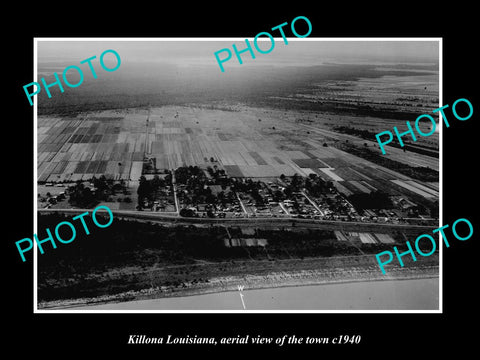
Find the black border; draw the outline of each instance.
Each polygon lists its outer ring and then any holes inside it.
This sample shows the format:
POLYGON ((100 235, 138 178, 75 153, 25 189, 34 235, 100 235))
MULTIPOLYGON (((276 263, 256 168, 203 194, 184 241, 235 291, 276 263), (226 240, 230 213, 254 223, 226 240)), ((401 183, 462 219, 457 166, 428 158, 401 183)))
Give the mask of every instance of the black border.
POLYGON ((300 15, 308 17, 313 25, 312 37, 443 37, 443 104, 452 104, 457 98, 468 98, 475 108, 473 117, 466 122, 452 121, 450 129, 444 129, 443 194, 444 224, 452 224, 457 218, 466 217, 478 228, 478 216, 475 211, 476 181, 475 128, 479 109, 478 96, 474 91, 476 69, 474 8, 464 4, 450 4, 448 8, 402 3, 387 3, 380 8, 365 3, 353 5, 345 3, 328 6, 321 3, 294 8, 292 4, 269 6, 262 12, 258 6, 224 3, 217 6, 202 4, 198 10, 185 3, 177 10, 165 4, 111 4, 104 6, 84 4, 79 8, 41 4, 17 13, 19 17, 15 26, 2 29, 6 39, 9 56, 3 57, 7 83, 4 94, 6 113, 4 123, 7 127, 4 138, 7 166, 4 173, 5 221, 6 236, 3 242, 3 261, 6 265, 4 291, 8 335, 6 343, 13 350, 25 350, 25 345, 48 356, 80 354, 98 356, 99 352, 138 355, 147 351, 163 357, 170 350, 212 354, 220 350, 239 354, 245 350, 297 353, 310 350, 314 356, 327 354, 340 355, 344 353, 387 356, 397 352, 405 356, 426 352, 430 355, 448 348, 465 351, 473 346, 475 331, 469 328, 471 313, 476 311, 475 261, 478 248, 478 229, 468 242, 452 241, 449 249, 444 249, 444 314, 33 314, 33 262, 21 263, 14 242, 33 232, 32 204, 33 192, 33 110, 26 101, 22 86, 33 80, 33 37, 250 37, 300 15), (361 345, 307 347, 299 345, 279 348, 275 346, 164 346, 127 346, 128 334, 145 334, 149 336, 187 335, 232 336, 245 334, 275 337, 287 334, 299 336, 334 336, 342 334, 362 335, 361 345))

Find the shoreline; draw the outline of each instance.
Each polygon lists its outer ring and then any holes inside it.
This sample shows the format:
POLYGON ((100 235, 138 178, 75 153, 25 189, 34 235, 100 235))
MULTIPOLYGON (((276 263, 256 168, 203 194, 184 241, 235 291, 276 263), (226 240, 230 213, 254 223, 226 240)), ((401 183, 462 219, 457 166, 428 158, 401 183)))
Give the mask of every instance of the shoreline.
POLYGON ((303 270, 286 273, 272 273, 264 275, 231 276, 219 278, 214 278, 206 285, 198 285, 179 290, 171 290, 156 288, 143 289, 139 291, 129 291, 113 295, 104 295, 93 298, 86 298, 59 300, 37 303, 37 310, 61 310, 100 305, 167 298, 184 297, 238 291, 238 286, 244 286, 243 291, 276 288, 341 284, 376 281, 396 281, 435 278, 439 278, 439 266, 429 266, 427 267, 418 267, 402 268, 394 270, 387 276, 380 275, 368 270, 359 272, 364 276, 353 277, 341 272, 336 274, 334 278, 327 277, 319 271, 308 274, 303 270))

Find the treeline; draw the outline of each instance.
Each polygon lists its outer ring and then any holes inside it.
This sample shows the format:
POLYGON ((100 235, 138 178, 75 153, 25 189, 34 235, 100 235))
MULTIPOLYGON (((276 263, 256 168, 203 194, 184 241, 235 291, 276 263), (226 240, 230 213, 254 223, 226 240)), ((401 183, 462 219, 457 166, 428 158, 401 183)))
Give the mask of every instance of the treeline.
MULTIPOLYGON (((91 231, 90 235, 85 235, 80 225, 77 229, 77 237, 72 243, 66 244, 57 243, 57 248, 38 256, 38 292, 39 300, 46 300, 112 294, 130 290, 139 290, 151 286, 151 280, 157 286, 181 286, 186 281, 194 281, 208 282, 211 274, 203 271, 187 274, 197 265, 197 260, 205 260, 227 266, 232 261, 299 259, 311 257, 323 257, 347 255, 360 255, 359 246, 366 253, 372 254, 391 249, 391 244, 359 244, 355 246, 349 242, 336 240, 334 232, 330 230, 304 229, 283 229, 275 230, 257 229, 253 235, 244 235, 241 228, 231 228, 229 232, 232 239, 263 239, 268 243, 264 246, 226 246, 229 236, 224 227, 166 226, 157 224, 115 219, 108 228, 91 231), (158 277, 149 277, 155 271, 161 271, 158 277), (187 265, 176 268, 170 265, 187 265), (159 270, 166 266, 165 270, 159 270)), ((42 229, 54 229, 58 223, 72 219, 61 214, 38 214, 38 226, 42 229)), ((94 229, 92 219, 85 217, 87 228, 94 229)), ((394 235, 397 241, 403 241, 403 237, 394 235)))
MULTIPOLYGON (((86 208, 90 208, 96 205, 101 201, 111 201, 111 195, 115 195, 117 192, 121 192, 125 195, 129 194, 124 179, 118 182, 111 179, 107 179, 103 174, 99 178, 93 177, 91 184, 93 187, 91 190, 90 186, 85 186, 84 182, 80 180, 74 185, 68 187, 67 190, 69 197, 69 203, 75 206, 86 208)), ((124 201, 130 202, 132 200, 127 196, 124 201)))
POLYGON ((145 176, 142 175, 139 179, 139 186, 137 190, 138 198, 138 206, 141 207, 145 199, 149 201, 154 201, 159 191, 163 188, 172 184, 172 178, 171 174, 168 174, 164 177, 160 177, 156 175, 151 179, 147 180, 145 176))
POLYGON ((202 169, 197 166, 183 166, 175 169, 175 179, 178 184, 183 184, 187 185, 191 189, 205 185, 206 179, 205 175, 202 169))
MULTIPOLYGON (((227 247, 224 242, 228 237, 224 228, 214 226, 206 228, 192 226, 180 226, 168 227, 156 224, 115 219, 108 228, 95 230, 89 236, 78 230, 76 239, 70 244, 58 244, 57 248, 39 257, 39 273, 69 276, 78 272, 93 271, 118 266, 149 266, 159 261, 166 264, 191 264, 193 259, 207 259, 213 261, 222 261, 230 259, 247 259, 249 254, 241 247, 227 247), (150 250, 155 250, 154 257, 150 250)), ((326 256, 350 253, 352 249, 348 250, 341 248, 332 231, 308 229, 302 232, 295 232, 287 230, 258 230, 254 237, 268 240, 266 250, 274 254, 287 252, 293 257, 312 256, 326 256)), ((38 215, 39 228, 47 228, 54 229, 58 223, 70 219, 60 214, 38 215)), ((233 235, 234 238, 245 238, 253 236, 233 235)), ((87 220, 87 226, 93 227, 92 219, 87 220)), ((259 245, 258 250, 263 253, 263 249, 259 245)), ((253 252, 255 247, 249 247, 253 252)))
POLYGON ((353 194, 348 197, 349 202, 352 204, 359 213, 366 209, 390 209, 394 207, 393 203, 390 199, 389 195, 381 191, 373 191, 370 193, 359 193, 353 194))
MULTIPOLYGON (((79 228, 76 239, 70 244, 63 244, 59 243, 57 249, 39 257, 40 268, 56 268, 61 260, 72 266, 86 269, 117 265, 133 265, 141 263, 148 258, 140 260, 138 256, 148 249, 161 250, 156 253, 155 260, 179 264, 190 263, 192 258, 215 260, 221 261, 225 259, 249 257, 243 250, 225 246, 224 240, 228 238, 227 233, 223 227, 212 226, 207 228, 181 225, 169 227, 158 224, 124 220, 114 218, 113 223, 107 228, 96 231, 87 236, 79 228)), ((301 252, 307 256, 310 250, 316 247, 321 248, 326 244, 331 244, 325 240, 334 240, 335 236, 332 231, 308 229, 300 233, 287 230, 258 230, 253 237, 267 240, 267 249, 284 248, 294 253, 301 252)), ((54 229, 59 222, 71 219, 61 214, 38 214, 38 220, 39 228, 47 228, 54 229)), ((240 230, 231 229, 233 236, 239 238, 252 237, 242 235, 240 230)), ((93 220, 85 218, 88 227, 93 228, 93 220)))
POLYGON ((414 179, 427 182, 439 182, 439 172, 433 169, 426 167, 414 167, 385 157, 367 148, 357 146, 347 143, 337 143, 336 145, 342 150, 372 162, 379 165, 398 172, 414 179))
POLYGON ((375 138, 376 133, 368 130, 366 130, 354 128, 347 126, 336 126, 332 129, 341 133, 357 136, 362 138, 374 141, 376 141, 376 136, 375 138))
POLYGON ((333 192, 334 188, 333 182, 329 180, 325 180, 316 174, 310 174, 305 180, 305 188, 312 196, 319 197, 324 194, 333 192))
MULTIPOLYGON (((437 158, 439 157, 439 152, 432 149, 426 148, 421 145, 415 144, 409 144, 405 143, 403 148, 395 137, 394 140, 388 145, 393 147, 400 148, 406 151, 410 151, 424 155, 437 158)), ((341 133, 352 135, 359 137, 363 139, 369 140, 377 142, 376 136, 377 132, 373 132, 368 130, 360 129, 355 128, 347 126, 336 126, 332 129, 341 133)))
MULTIPOLYGON (((229 239, 224 228, 212 226, 207 228, 196 227, 192 225, 168 227, 157 224, 115 219, 108 228, 95 230, 89 236, 78 230, 76 239, 70 244, 58 244, 56 249, 39 256, 39 273, 45 281, 45 276, 61 276, 68 277, 80 273, 102 271, 110 267, 149 266, 159 262, 167 265, 176 264, 192 264, 196 258, 214 261, 223 261, 231 259, 249 259, 249 253, 259 252, 265 260, 265 251, 262 246, 244 248, 240 246, 225 247, 225 239, 229 239)), ((257 238, 267 240, 266 251, 275 258, 284 258, 285 254, 297 258, 313 256, 326 256, 354 254, 359 252, 348 243, 337 241, 334 232, 330 230, 306 229, 292 231, 288 229, 274 230, 257 229, 254 236, 245 236, 237 229, 233 228, 230 233, 233 238, 257 238)), ((39 228, 47 228, 54 229, 57 223, 70 219, 60 214, 38 215, 39 228)), ((93 228, 92 220, 86 218, 88 227, 93 228)))
MULTIPOLYGON (((39 92, 38 115, 56 114, 65 115, 73 115, 87 111, 98 111, 112 109, 174 105, 202 104, 208 107, 212 102, 231 101, 282 109, 342 112, 361 116, 367 115, 385 118, 405 118, 405 112, 388 109, 378 109, 369 105, 343 103, 339 104, 334 101, 319 101, 315 102, 295 99, 288 101, 275 97, 287 97, 294 94, 305 93, 310 89, 318 89, 318 84, 327 81, 355 80, 359 78, 373 78, 390 74, 386 71, 378 71, 374 65, 336 64, 307 67, 298 67, 278 68, 265 66, 253 67, 247 75, 242 69, 228 68, 229 81, 225 82, 217 76, 218 68, 211 71, 200 71, 197 67, 183 68, 161 64, 130 64, 123 64, 119 71, 94 80, 85 73, 86 78, 80 87, 73 89, 66 87, 64 93, 60 93, 57 87, 52 88, 53 96, 49 99, 44 92, 39 92)), ((53 83, 53 76, 48 76, 47 83, 53 83)), ((397 76, 409 73, 394 72, 397 76)), ((419 71, 417 75, 428 74, 419 71)), ((71 64, 61 64, 67 66, 71 64)))

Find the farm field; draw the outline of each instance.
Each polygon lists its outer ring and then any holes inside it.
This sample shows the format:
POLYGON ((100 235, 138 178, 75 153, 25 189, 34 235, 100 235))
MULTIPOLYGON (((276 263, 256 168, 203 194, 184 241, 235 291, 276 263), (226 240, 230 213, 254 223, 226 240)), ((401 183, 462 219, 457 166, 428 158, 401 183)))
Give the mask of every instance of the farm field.
MULTIPOLYGON (((83 113, 73 118, 38 117, 38 183, 55 183, 85 181, 104 175, 107 179, 124 180, 134 195, 143 167, 144 156, 156 159, 156 169, 175 169, 182 166, 217 166, 224 169, 229 177, 264 179, 276 179, 282 175, 289 176, 296 174, 306 177, 315 173, 326 181, 331 180, 344 196, 381 190, 392 196, 400 196, 427 206, 438 200, 439 195, 438 182, 423 182, 378 165, 334 147, 336 143, 348 140, 354 144, 354 137, 321 128, 322 122, 314 113, 254 108, 238 104, 230 111, 187 106, 168 106, 145 109, 115 110, 83 113), (316 119, 317 123, 312 125, 299 124, 295 120, 301 117, 316 119)), ((403 155, 401 149, 389 148, 397 160, 438 169, 438 159, 420 154, 403 155)))
POLYGON ((74 182, 78 180, 88 180, 95 176, 104 175, 108 178, 128 180, 133 176, 137 181, 142 170, 145 141, 145 116, 144 111, 123 111, 120 117, 118 112, 111 112, 82 114, 73 118, 38 117, 38 149, 37 158, 38 164, 37 181, 42 182, 74 182))
MULTIPOLYGON (((62 116, 49 111, 38 117, 37 182, 41 184, 74 183, 80 180, 85 182, 103 175, 108 179, 125 182, 134 200, 140 176, 150 177, 167 169, 172 170, 182 166, 215 167, 225 170, 227 176, 275 182, 282 174, 288 177, 297 174, 303 177, 315 174, 325 180, 334 182, 336 188, 345 196, 381 191, 427 207, 438 201, 439 195, 439 158, 434 156, 439 150, 439 131, 428 137, 419 137, 414 145, 423 149, 425 154, 387 145, 387 155, 382 155, 375 141, 352 135, 359 131, 376 133, 398 127, 399 131, 407 130, 404 122, 438 107, 438 67, 433 64, 379 64, 361 65, 345 64, 341 62, 327 64, 297 73, 285 74, 281 77, 271 68, 274 81, 291 81, 295 86, 275 86, 275 92, 260 87, 236 88, 237 98, 228 92, 214 100, 202 100, 204 93, 193 96, 186 102, 161 105, 154 101, 148 106, 134 105, 130 108, 124 104, 135 104, 133 92, 131 101, 121 102, 111 110, 88 110, 96 107, 85 101, 84 111, 75 110, 62 116), (145 167, 146 159, 155 167, 154 172, 147 172, 145 167), (338 126, 350 129, 350 134, 337 131, 338 126), (256 91, 265 91, 264 95, 254 95, 256 91), (399 164, 408 167, 400 170, 399 164)), ((77 96, 99 97, 92 87, 93 93, 83 94, 83 87, 77 96)), ((231 86, 240 85, 240 78, 233 77, 231 86)), ((48 101, 41 106, 53 106, 54 102, 48 101)), ((143 77, 138 86, 144 82, 153 85, 143 77)), ((125 79, 116 79, 123 87, 125 79)), ((182 74, 189 80, 191 73, 182 74)), ((252 71, 250 81, 257 76, 252 71)), ((163 89, 162 95, 172 94, 163 89)), ((59 96, 58 101, 68 101, 59 96)))

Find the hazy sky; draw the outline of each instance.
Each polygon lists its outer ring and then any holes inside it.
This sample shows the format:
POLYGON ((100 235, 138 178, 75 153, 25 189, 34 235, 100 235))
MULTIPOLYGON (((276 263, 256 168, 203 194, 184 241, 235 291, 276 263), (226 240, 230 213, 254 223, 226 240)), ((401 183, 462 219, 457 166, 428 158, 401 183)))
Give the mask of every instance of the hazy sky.
MULTIPOLYGON (((324 62, 363 63, 403 63, 407 62, 438 63, 439 55, 439 46, 438 41, 345 41, 331 40, 327 41, 313 38, 306 38, 307 42, 296 38, 288 38, 289 45, 285 45, 282 38, 276 38, 274 50, 267 54, 259 54, 253 46, 253 38, 250 42, 257 58, 253 59, 247 51, 241 55, 245 64, 293 65, 302 66, 318 65, 324 62)), ((140 41, 64 41, 48 41, 39 39, 37 46, 38 51, 39 69, 44 61, 55 60, 69 60, 74 65, 85 59, 95 55, 99 57, 102 52, 108 49, 112 49, 118 52, 122 60, 122 64, 144 62, 163 62, 174 63, 180 66, 195 65, 219 67, 213 53, 227 47, 232 53, 232 58, 223 64, 226 70, 230 67, 239 65, 231 45, 235 43, 239 51, 246 48, 244 38, 235 38, 235 40, 219 41, 184 41, 180 40, 140 41)), ((264 42, 259 42, 260 48, 267 50, 271 45, 270 40, 266 37, 264 42)), ((222 58, 228 54, 221 53, 222 58)))

